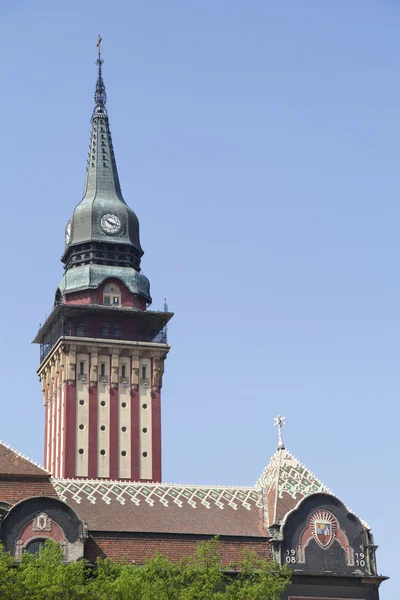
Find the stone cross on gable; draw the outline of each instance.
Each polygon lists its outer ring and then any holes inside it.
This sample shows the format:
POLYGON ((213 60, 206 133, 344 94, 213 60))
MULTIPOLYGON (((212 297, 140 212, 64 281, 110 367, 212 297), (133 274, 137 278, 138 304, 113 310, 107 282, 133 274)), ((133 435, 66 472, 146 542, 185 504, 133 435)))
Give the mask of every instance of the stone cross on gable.
POLYGON ((278 415, 278 416, 274 418, 274 426, 278 426, 278 450, 282 450, 285 449, 282 433, 282 428, 285 423, 285 417, 278 415))

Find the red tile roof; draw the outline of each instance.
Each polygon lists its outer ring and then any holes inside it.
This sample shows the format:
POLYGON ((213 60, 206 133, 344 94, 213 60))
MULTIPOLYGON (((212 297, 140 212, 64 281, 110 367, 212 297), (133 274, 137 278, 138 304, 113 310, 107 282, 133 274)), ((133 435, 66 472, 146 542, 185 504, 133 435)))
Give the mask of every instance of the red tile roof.
POLYGON ((266 538, 267 534, 263 524, 262 494, 253 488, 221 488, 213 487, 133 483, 104 481, 64 480, 54 480, 54 485, 61 499, 71 506, 87 524, 89 531, 114 532, 139 532, 258 537, 266 538))
POLYGON ((5 481, 0 478, 0 502, 5 502, 12 505, 27 498, 39 496, 58 497, 50 479, 34 480, 27 478, 23 481, 11 479, 5 481))
POLYGON ((57 497, 57 494, 51 481, 50 474, 38 465, 20 454, 0 441, 0 502, 5 502, 12 505, 26 498, 41 496, 57 497))
POLYGON ((17 452, 2 442, 0 442, 0 478, 5 475, 8 476, 31 476, 48 478, 50 474, 41 467, 32 461, 17 452))
MULTIPOLYGON (((160 553, 175 561, 195 553, 198 544, 200 539, 193 536, 152 535, 132 534, 125 535, 101 534, 91 534, 85 543, 85 558, 94 562, 98 557, 103 558, 108 557, 115 561, 122 560, 142 564, 146 559, 150 559, 156 553, 160 553)), ((272 559, 271 547, 264 538, 242 539, 234 539, 220 539, 219 550, 224 566, 232 565, 239 562, 243 557, 244 548, 256 553, 261 558, 268 560, 272 559)))

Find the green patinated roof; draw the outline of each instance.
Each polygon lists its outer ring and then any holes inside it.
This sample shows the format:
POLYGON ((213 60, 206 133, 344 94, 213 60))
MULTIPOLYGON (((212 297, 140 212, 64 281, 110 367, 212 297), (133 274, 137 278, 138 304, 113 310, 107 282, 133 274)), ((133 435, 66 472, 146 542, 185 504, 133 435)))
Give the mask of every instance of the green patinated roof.
POLYGON ((102 61, 98 60, 98 76, 95 95, 96 104, 91 121, 92 126, 83 197, 80 203, 76 206, 71 221, 70 240, 69 245, 73 246, 92 241, 131 245, 143 255, 139 237, 139 224, 136 214, 126 203, 122 194, 114 152, 108 115, 105 104, 107 98, 102 73, 102 61), (108 234, 101 228, 101 218, 106 214, 115 215, 121 222, 121 229, 114 234, 108 234))
POLYGON ((139 273, 130 267, 119 267, 108 265, 89 264, 70 269, 65 273, 60 283, 59 288, 62 295, 77 291, 84 289, 96 289, 106 278, 115 278, 121 280, 132 293, 142 295, 149 303, 151 301, 149 280, 143 274, 139 273))

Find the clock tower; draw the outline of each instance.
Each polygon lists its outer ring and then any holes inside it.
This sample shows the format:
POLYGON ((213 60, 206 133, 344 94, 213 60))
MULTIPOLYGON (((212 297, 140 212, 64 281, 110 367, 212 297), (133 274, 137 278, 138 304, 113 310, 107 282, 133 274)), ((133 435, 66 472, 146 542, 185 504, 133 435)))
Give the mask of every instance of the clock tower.
POLYGON ((106 104, 107 97, 102 74, 102 60, 99 53, 95 100, 83 198, 75 209, 65 229, 64 274, 56 292, 53 310, 33 341, 40 344, 40 364, 38 372, 42 385, 45 410, 45 441, 44 460, 45 468, 58 478, 81 478, 160 482, 161 478, 161 390, 165 359, 169 350, 166 335, 166 325, 172 315, 165 306, 163 311, 149 311, 151 301, 149 280, 141 273, 142 248, 140 243, 138 217, 123 199, 114 152, 106 104))

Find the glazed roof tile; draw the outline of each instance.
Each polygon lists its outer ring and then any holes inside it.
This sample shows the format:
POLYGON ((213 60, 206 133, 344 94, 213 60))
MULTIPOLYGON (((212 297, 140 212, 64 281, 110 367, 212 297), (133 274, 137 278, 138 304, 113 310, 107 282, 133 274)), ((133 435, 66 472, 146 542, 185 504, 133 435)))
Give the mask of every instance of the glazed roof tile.
POLYGON ((259 490, 265 490, 266 497, 267 517, 267 525, 270 526, 280 522, 288 512, 294 508, 300 500, 314 493, 332 493, 324 484, 295 457, 284 448, 277 450, 273 456, 257 482, 255 488, 259 490))
POLYGON ((113 531, 167 533, 260 537, 267 536, 263 523, 263 511, 262 492, 252 488, 190 486, 185 485, 133 483, 128 482, 95 480, 88 481, 55 479, 53 482, 60 499, 69 504, 87 524, 90 531, 113 531))

